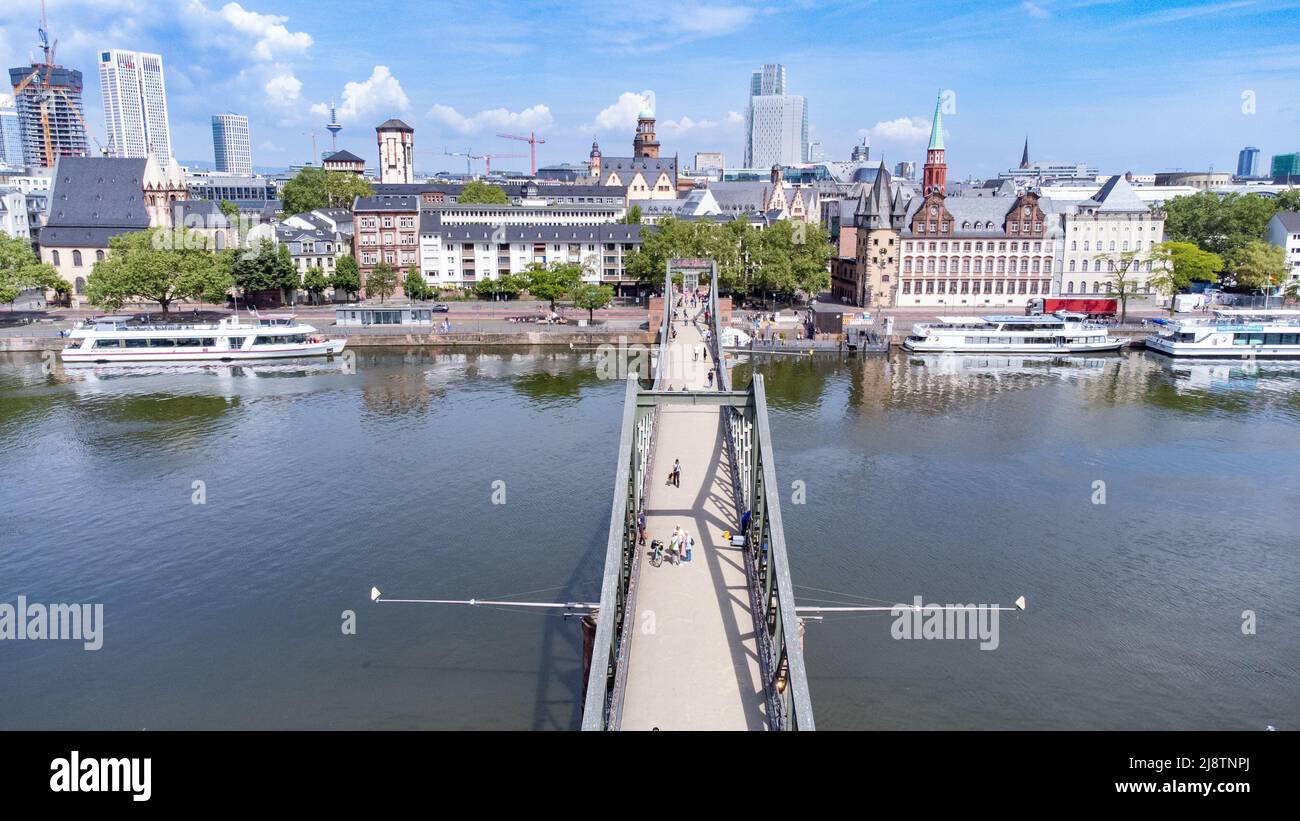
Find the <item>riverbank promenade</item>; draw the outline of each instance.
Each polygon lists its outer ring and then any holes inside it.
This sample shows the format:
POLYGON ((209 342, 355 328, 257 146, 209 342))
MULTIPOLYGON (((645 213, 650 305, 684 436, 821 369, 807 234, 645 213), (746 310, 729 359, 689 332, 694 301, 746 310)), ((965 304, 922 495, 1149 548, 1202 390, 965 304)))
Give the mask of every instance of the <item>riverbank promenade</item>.
MULTIPOLYGON (((721 533, 736 530, 736 508, 730 463, 718 406, 666 405, 661 408, 654 448, 654 475, 647 477, 646 526, 649 540, 659 539, 666 545, 678 525, 695 538, 691 561, 653 566, 641 550, 636 612, 629 615, 632 633, 621 727, 625 730, 766 730, 766 706, 742 550, 725 543, 721 533), (675 459, 681 462, 680 488, 666 481, 675 459)), ((708 372, 714 365, 696 322, 674 319, 677 337, 670 343, 667 388, 708 393, 708 372)))

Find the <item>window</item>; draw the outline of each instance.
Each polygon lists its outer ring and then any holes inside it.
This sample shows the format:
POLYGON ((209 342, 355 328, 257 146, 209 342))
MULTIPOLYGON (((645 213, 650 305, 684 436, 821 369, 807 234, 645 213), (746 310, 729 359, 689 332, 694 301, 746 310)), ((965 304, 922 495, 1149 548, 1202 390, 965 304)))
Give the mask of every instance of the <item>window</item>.
POLYGON ((61 264, 60 259, 60 254, 56 249, 51 252, 52 258, 51 256, 53 265, 58 266, 61 264))
POLYGON ((1075 272, 1076 266, 1076 260, 1070 260, 1068 269, 1071 273, 1075 272))
POLYGON ((104 250, 96 250, 96 261, 102 261, 105 257, 104 250))

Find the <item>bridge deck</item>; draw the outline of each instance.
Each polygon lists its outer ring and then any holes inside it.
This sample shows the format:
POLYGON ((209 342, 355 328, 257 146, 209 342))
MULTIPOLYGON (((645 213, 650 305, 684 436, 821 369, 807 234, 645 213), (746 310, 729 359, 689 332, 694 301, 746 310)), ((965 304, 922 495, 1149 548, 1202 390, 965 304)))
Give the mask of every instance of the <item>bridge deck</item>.
MULTIPOLYGON (((766 729, 766 707, 741 550, 723 543, 721 532, 736 529, 734 492, 719 410, 705 407, 662 406, 655 439, 654 476, 648 477, 646 519, 649 537, 667 542, 678 524, 696 538, 692 561, 655 567, 641 553, 636 611, 628 620, 632 631, 621 723, 621 729, 766 729), (681 487, 674 487, 665 481, 675 459, 681 460, 681 487)), ((702 334, 693 324, 674 321, 679 336, 671 344, 668 381, 674 389, 704 390, 711 361, 704 358, 702 334), (702 351, 698 362, 690 357, 694 345, 702 351)))

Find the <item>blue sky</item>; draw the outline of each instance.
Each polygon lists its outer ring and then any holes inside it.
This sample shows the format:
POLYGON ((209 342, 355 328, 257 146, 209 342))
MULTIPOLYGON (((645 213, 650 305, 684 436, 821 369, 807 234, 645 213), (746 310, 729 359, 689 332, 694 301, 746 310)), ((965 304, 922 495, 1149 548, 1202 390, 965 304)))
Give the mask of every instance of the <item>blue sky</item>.
MULTIPOLYGON (((273 0, 48 0, 49 28, 59 41, 57 61, 86 72, 86 116, 96 137, 105 139, 95 54, 114 47, 161 52, 165 61, 174 151, 181 160, 212 160, 210 114, 228 110, 250 115, 255 165, 279 166, 308 159, 314 129, 319 150, 329 147, 322 105, 335 100, 344 126, 338 145, 375 161, 374 125, 396 115, 416 127, 417 164, 421 169, 464 168, 463 160, 442 155, 444 151, 527 153, 528 145, 496 138, 496 132, 537 133, 548 141, 537 148, 539 164, 584 159, 594 135, 607 155, 630 154, 632 121, 644 92, 653 93, 663 151, 689 159, 696 150, 723 150, 730 164, 740 159, 748 74, 763 62, 785 63, 791 92, 807 96, 813 133, 831 159, 846 159, 853 144, 867 135, 874 158, 922 160, 936 95, 944 91, 953 104, 944 121, 951 177, 992 175, 1017 161, 1027 134, 1033 159, 1089 162, 1108 172, 1201 168, 1233 169, 1238 149, 1250 143, 1268 156, 1300 149, 1300 0, 1226 0, 1206 3, 1121 0, 1034 0, 1030 2, 746 2, 742 0, 666 0, 646 4, 480 0, 410 3, 273 0)), ((0 11, 0 56, 6 67, 25 64, 36 51, 39 0, 5 0, 0 11)), ((493 167, 527 170, 527 159, 499 159, 493 167)))

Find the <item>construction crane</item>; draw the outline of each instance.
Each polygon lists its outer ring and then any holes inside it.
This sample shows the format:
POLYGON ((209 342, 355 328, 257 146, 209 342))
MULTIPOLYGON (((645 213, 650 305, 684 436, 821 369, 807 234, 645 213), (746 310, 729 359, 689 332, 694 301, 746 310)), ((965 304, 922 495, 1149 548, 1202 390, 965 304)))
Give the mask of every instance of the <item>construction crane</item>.
MULTIPOLYGON (((484 159, 483 155, 476 155, 472 154, 472 149, 467 149, 466 152, 449 152, 444 150, 445 156, 457 156, 466 158, 467 168, 467 176, 473 176, 471 164, 472 160, 484 159)), ((489 165, 489 174, 490 172, 490 163, 489 165)))
POLYGON ((530 147, 530 163, 531 169, 530 174, 535 177, 537 171, 535 151, 537 144, 545 144, 545 139, 536 136, 534 132, 530 132, 528 136, 524 136, 501 133, 495 135, 500 138, 510 139, 529 143, 530 147))
POLYGON ((486 175, 491 177, 491 163, 493 159, 516 158, 521 158, 529 156, 521 153, 486 153, 482 156, 486 163, 486 175))
POLYGON ((42 0, 41 24, 37 29, 43 55, 42 63, 32 65, 34 70, 13 87, 15 102, 33 81, 37 83, 40 119, 42 130, 45 166, 52 168, 55 160, 50 127, 50 109, 57 94, 80 123, 87 137, 94 141, 102 153, 107 153, 102 144, 94 136, 80 111, 66 89, 52 85, 52 74, 58 41, 50 42, 45 4, 42 0))

